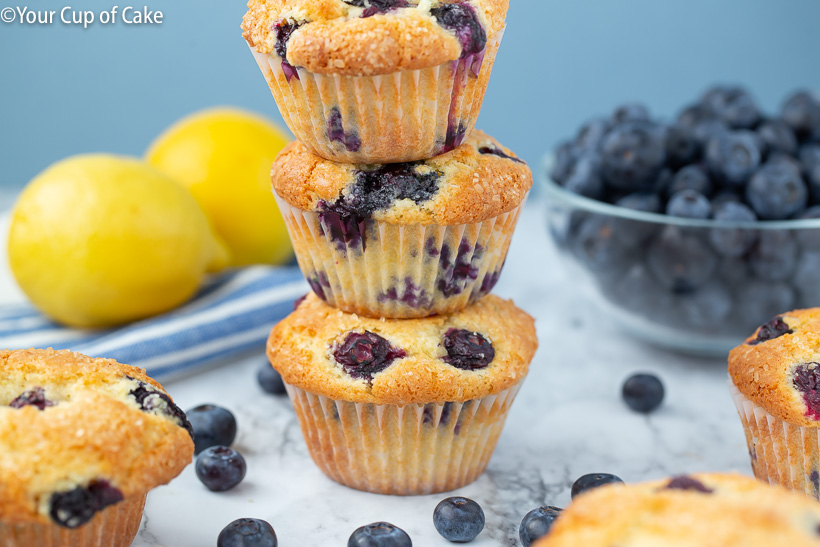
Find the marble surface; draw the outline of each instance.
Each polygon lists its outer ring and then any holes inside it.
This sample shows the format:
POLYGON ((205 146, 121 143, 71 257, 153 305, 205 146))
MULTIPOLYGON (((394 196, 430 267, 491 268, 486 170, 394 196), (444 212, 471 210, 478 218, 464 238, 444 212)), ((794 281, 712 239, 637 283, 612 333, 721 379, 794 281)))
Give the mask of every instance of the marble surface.
MULTIPOLYGON (((540 346, 486 473, 476 482, 455 492, 480 502, 486 514, 486 528, 471 546, 517 546, 519 521, 527 511, 544 504, 567 506, 573 479, 588 472, 612 472, 631 482, 693 471, 730 470, 751 473, 742 430, 726 387, 725 361, 682 357, 628 338, 587 302, 580 287, 567 273, 546 234, 543 204, 533 198, 524 210, 497 293, 510 298, 536 318, 540 346), (627 410, 620 397, 621 382, 635 371, 652 371, 663 378, 668 394, 662 409, 647 417, 627 410)), ((246 456, 249 471, 243 483, 228 493, 211 493, 197 479, 192 465, 170 484, 152 491, 134 547, 200 547, 215 544, 221 528, 240 516, 263 518, 274 526, 281 545, 345 545, 354 528, 382 519, 406 529, 416 546, 432 547, 450 545, 432 526, 432 510, 449 493, 407 498, 375 495, 351 490, 326 478, 312 463, 288 398, 266 395, 256 385, 255 372, 265 361, 262 347, 259 352, 187 378, 166 383, 166 387, 184 409, 208 402, 229 408, 238 418, 239 432, 235 447, 246 456)), ((22 298, 14 288, 3 282, 5 301, 22 298)))

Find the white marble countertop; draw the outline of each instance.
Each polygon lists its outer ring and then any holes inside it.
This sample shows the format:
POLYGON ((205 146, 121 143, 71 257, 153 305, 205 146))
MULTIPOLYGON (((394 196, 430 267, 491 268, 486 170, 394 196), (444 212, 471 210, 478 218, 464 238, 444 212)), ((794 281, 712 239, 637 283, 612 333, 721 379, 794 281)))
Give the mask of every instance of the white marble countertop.
MULTIPOLYGON (((536 318, 540 346, 486 473, 473 484, 454 492, 480 502, 486 514, 486 528, 471 546, 518 546, 518 523, 527 511, 544 504, 567 506, 572 481, 589 472, 613 472, 629 482, 687 472, 721 470, 751 473, 743 433, 726 387, 725 363, 721 360, 701 360, 669 353, 626 337, 586 301, 578 284, 567 274, 547 236, 543 204, 533 198, 524 211, 496 294, 510 298, 536 318), (630 412, 619 397, 622 380, 636 371, 653 371, 663 379, 668 395, 661 409, 648 417, 630 412)), ((266 360, 261 347, 258 353, 195 376, 166 383, 166 387, 184 410, 208 401, 230 409, 237 416, 239 432, 235 446, 245 457, 249 466, 245 480, 231 492, 211 493, 197 479, 192 465, 170 484, 155 490, 148 497, 143 524, 133 547, 201 547, 215 544, 221 528, 240 516, 266 519, 274 526, 281 546, 306 545, 344 546, 353 529, 382 519, 404 528, 419 547, 451 545, 432 526, 432 510, 447 494, 404 498, 363 493, 343 487, 326 478, 311 461, 289 400, 265 394, 256 384, 255 371, 266 360)), ((4 301, 22 297, 4 282, 4 301)))

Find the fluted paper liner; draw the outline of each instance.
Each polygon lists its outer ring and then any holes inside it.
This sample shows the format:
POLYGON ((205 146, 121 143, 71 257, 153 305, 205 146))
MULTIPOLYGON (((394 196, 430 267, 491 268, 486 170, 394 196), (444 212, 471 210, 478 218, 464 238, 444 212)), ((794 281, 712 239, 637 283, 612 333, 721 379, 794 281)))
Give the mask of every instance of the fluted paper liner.
POLYGON ((341 401, 313 394, 291 385, 286 386, 312 458, 318 467, 330 478, 348 487, 380 494, 403 495, 429 494, 453 490, 474 482, 484 471, 494 450, 511 405, 520 386, 521 382, 497 394, 462 403, 394 405, 382 405, 341 401))
POLYGON ((143 511, 146 495, 132 497, 106 508, 98 513, 87 523, 75 529, 66 528, 56 524, 34 523, 17 523, 0 521, 0 546, 5 547, 129 547, 138 533, 143 511))
POLYGON ((275 196, 287 227, 300 268, 316 294, 330 305, 348 312, 367 316, 404 319, 454 313, 466 307, 491 291, 500 276, 515 227, 525 200, 515 209, 477 223, 448 226, 432 225, 397 225, 368 219, 352 225, 339 220, 338 215, 305 211, 291 206, 285 200, 275 196))
POLYGON ((743 395, 729 379, 730 390, 744 428, 752 467, 755 477, 760 480, 772 484, 778 484, 792 490, 803 492, 807 495, 820 500, 820 470, 820 429, 792 424, 772 415, 743 395))
POLYGON ((503 34, 503 30, 488 42, 484 52, 429 68, 372 76, 350 76, 311 73, 303 68, 295 68, 297 76, 288 76, 283 70, 281 58, 274 52, 266 54, 251 50, 266 79, 284 120, 295 136, 316 154, 330 160, 347 163, 395 163, 428 159, 458 146, 474 127, 479 114, 496 54, 503 34), (328 121, 334 114, 340 121, 346 135, 354 135, 361 145, 357 150, 350 149, 342 140, 330 140, 328 121))

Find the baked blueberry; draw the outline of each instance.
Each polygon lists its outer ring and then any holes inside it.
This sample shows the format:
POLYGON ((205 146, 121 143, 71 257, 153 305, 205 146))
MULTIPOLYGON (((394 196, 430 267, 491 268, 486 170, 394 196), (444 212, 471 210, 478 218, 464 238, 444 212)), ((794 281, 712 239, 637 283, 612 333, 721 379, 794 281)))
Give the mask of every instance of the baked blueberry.
POLYGON ((636 412, 645 413, 650 413, 657 409, 663 401, 665 392, 663 384, 658 377, 652 374, 642 373, 631 375, 625 382, 622 387, 622 396, 624 401, 630 409, 636 412))
POLYGON ((436 18, 439 25, 455 33, 462 46, 462 57, 482 52, 485 48, 487 40, 486 32, 478 19, 476 11, 469 3, 461 1, 460 2, 440 4, 430 10, 431 15, 436 18))
POLYGON ((405 0, 342 0, 347 4, 359 7, 365 8, 361 16, 363 18, 369 17, 381 13, 386 13, 394 9, 408 7, 409 3, 405 0))
POLYGON ((630 121, 616 126, 606 135, 601 144, 602 174, 606 183, 616 189, 628 192, 647 190, 651 190, 664 164, 666 152, 663 132, 659 125, 647 121, 630 121))
POLYGON ((708 142, 705 155, 706 161, 711 173, 724 184, 737 187, 745 184, 756 170, 761 160, 761 155, 755 135, 748 131, 735 131, 713 137, 708 142))
POLYGON ((286 394, 286 388, 281 376, 269 363, 265 362, 259 368, 256 375, 259 386, 267 393, 275 395, 282 395, 286 394))
POLYGON ((391 365, 394 360, 406 357, 406 351, 393 347, 386 339, 370 331, 365 331, 361 333, 353 332, 349 333, 341 344, 335 344, 332 352, 335 359, 349 375, 355 378, 369 380, 377 373, 382 371, 391 365))
POLYGON ((552 506, 543 506, 535 509, 527 513, 522 520, 519 529, 519 537, 523 547, 529 547, 538 539, 547 535, 555 521, 560 515, 563 509, 552 506))
POLYGON ((236 451, 226 446, 213 446, 202 451, 196 459, 195 472, 200 481, 211 491, 226 491, 235 487, 244 479, 247 467, 244 457, 236 451))
POLYGON ((353 152, 357 152, 361 147, 361 140, 355 131, 345 131, 343 125, 341 111, 337 108, 332 108, 327 117, 327 133, 328 139, 332 142, 339 142, 343 144, 346 150, 353 152))
POLYGON ((193 428, 194 434, 195 454, 199 454, 207 448, 214 446, 230 446, 235 439, 237 431, 237 424, 234 415, 226 409, 212 404, 203 404, 188 410, 186 414, 193 428))
POLYGON ((404 530, 392 524, 385 522, 376 522, 356 529, 351 535, 348 541, 347 547, 412 547, 412 543, 410 538, 404 530))
MULTIPOLYGON (((712 245, 721 255, 731 257, 739 257, 744 255, 755 243, 757 239, 757 233, 753 230, 739 228, 722 227, 709 230, 709 239, 712 245)), ((725 223, 754 223, 757 219, 755 213, 744 204, 734 201, 726 201, 713 207, 712 218, 725 223)))
POLYGON ((185 414, 170 398, 170 397, 153 386, 142 381, 138 381, 130 377, 126 377, 130 380, 137 382, 137 386, 128 393, 133 397, 142 411, 170 417, 181 427, 187 430, 193 440, 194 435, 192 427, 185 414))
POLYGON ((797 365, 792 372, 794 387, 800 392, 807 407, 806 415, 815 420, 820 420, 820 364, 813 362, 797 365))
POLYGON ((493 360, 495 356, 495 350, 491 342, 481 334, 463 329, 449 328, 444 336, 443 343, 448 355, 442 359, 454 367, 464 370, 477 370, 487 367, 493 360))
POLYGON ((53 521, 59 525, 68 528, 76 528, 86 523, 98 512, 109 506, 122 501, 124 497, 121 491, 103 479, 91 482, 87 487, 79 486, 71 490, 53 493, 49 500, 49 513, 53 521))
POLYGON ((441 174, 423 166, 418 162, 382 165, 372 170, 360 171, 354 184, 336 204, 348 212, 363 218, 370 218, 375 211, 389 208, 398 200, 409 199, 418 204, 428 201, 437 193, 441 174))
POLYGON ((684 294, 695 290, 709 280, 716 269, 718 262, 717 257, 709 247, 697 234, 693 234, 674 226, 669 226, 663 230, 659 236, 652 240, 647 251, 646 259, 649 270, 662 286, 678 294, 684 294))
POLYGON ((783 321, 782 316, 777 316, 768 322, 760 326, 756 336, 753 341, 749 342, 749 345, 755 345, 766 342, 770 340, 778 338, 787 334, 792 334, 793 330, 783 321))
POLYGON ((808 190, 798 171, 785 163, 770 163, 764 165, 754 173, 746 188, 746 199, 759 218, 766 220, 781 220, 790 218, 805 209, 808 199, 808 190))
POLYGON ((55 406, 56 403, 46 398, 44 388, 37 386, 24 392, 9 403, 11 408, 19 409, 28 406, 33 406, 42 411, 47 407, 55 406))
POLYGON ((282 65, 283 71, 288 81, 294 77, 299 80, 298 70, 287 61, 287 52, 288 42, 293 32, 306 23, 305 21, 296 21, 292 19, 285 19, 276 23, 275 27, 276 33, 276 40, 274 45, 274 49, 277 54, 282 60, 282 65))
POLYGON ((494 146, 483 146, 477 149, 480 154, 490 155, 494 155, 506 159, 510 160, 517 163, 524 163, 523 161, 513 156, 511 156, 499 148, 494 146))
POLYGON ((751 270, 757 278, 767 281, 784 281, 791 277, 795 270, 799 251, 796 241, 790 232, 781 230, 764 230, 759 233, 757 244, 753 247, 748 256, 748 262, 751 270))
POLYGON ((584 475, 577 479, 573 484, 571 490, 571 499, 585 492, 595 488, 609 484, 624 484, 623 480, 615 475, 606 473, 594 473, 584 475))
POLYGON ((712 493, 714 491, 707 487, 701 482, 689 476, 681 475, 682 476, 673 477, 664 488, 667 489, 672 489, 694 491, 706 494, 712 493))
POLYGON ((227 525, 220 533, 217 540, 217 547, 277 547, 278 543, 274 529, 269 523, 261 519, 249 518, 240 518, 227 525))
POLYGON ((750 330, 755 328, 775 315, 794 308, 796 294, 794 289, 791 285, 784 282, 769 282, 752 279, 735 287, 735 303, 736 309, 734 315, 738 318, 738 322, 750 330))
POLYGON ((711 205, 707 197, 695 190, 691 189, 685 189, 672 194, 667 204, 666 211, 667 215, 686 218, 705 219, 709 217, 711 210, 711 205))
POLYGON ((668 195, 685 190, 693 190, 707 197, 711 195, 713 191, 713 186, 708 174, 700 165, 689 165, 679 170, 673 177, 668 191, 668 195))
POLYGON ((439 258, 439 271, 436 284, 437 289, 446 297, 454 296, 462 293, 468 282, 477 280, 479 272, 478 267, 473 265, 473 261, 479 261, 483 255, 484 249, 479 244, 475 248, 464 238, 460 243, 454 261, 452 257, 452 252, 450 246, 446 244, 442 245, 439 258))
POLYGON ((441 501, 433 511, 433 521, 436 529, 447 541, 462 543, 471 541, 477 537, 483 529, 485 524, 485 515, 480 505, 471 499, 460 497, 450 497, 441 501))

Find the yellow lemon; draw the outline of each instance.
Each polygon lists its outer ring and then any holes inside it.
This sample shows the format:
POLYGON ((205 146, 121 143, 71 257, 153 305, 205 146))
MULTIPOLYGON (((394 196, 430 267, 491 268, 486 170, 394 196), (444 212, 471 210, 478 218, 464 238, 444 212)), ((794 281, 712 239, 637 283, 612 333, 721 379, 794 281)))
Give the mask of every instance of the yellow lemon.
POLYGON ((256 264, 280 264, 288 262, 292 257, 292 249, 285 225, 272 194, 270 175, 273 161, 290 139, 279 128, 261 116, 231 108, 217 108, 196 113, 176 123, 154 141, 145 156, 148 162, 189 189, 208 216, 214 229, 228 246, 233 266, 256 264))
POLYGON ((41 311, 55 320, 75 327, 98 327, 111 326, 150 316, 176 307, 194 295, 208 267, 222 267, 228 257, 213 235, 206 216, 191 195, 176 183, 138 159, 105 155, 83 155, 66 159, 54 165, 33 179, 20 196, 12 213, 8 243, 9 265, 21 289, 41 311))

